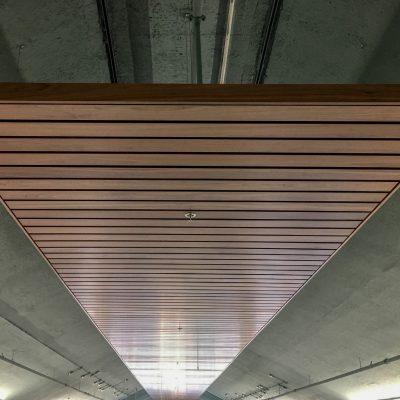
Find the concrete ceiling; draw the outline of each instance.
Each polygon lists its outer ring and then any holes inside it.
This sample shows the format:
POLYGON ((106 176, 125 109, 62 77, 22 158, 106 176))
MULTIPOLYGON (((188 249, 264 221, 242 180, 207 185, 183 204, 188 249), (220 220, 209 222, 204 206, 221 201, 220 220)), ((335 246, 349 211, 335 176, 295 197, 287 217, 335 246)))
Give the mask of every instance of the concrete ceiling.
POLYGON ((73 400, 86 400, 96 398, 105 400, 124 399, 133 393, 137 393, 142 396, 140 400, 144 400, 141 387, 88 317, 21 229, 0 203, 0 273, 1 279, 0 304, 0 395, 15 400, 63 400, 69 398, 73 400), (112 385, 102 392, 94 382, 100 380, 105 382, 100 388, 107 384, 112 385), (94 376, 80 377, 89 372, 94 376), (72 375, 68 372, 77 370, 72 375))
MULTIPOLYGON (((109 37, 118 82, 155 83, 190 83, 191 46, 190 23, 184 15, 192 10, 191 0, 72 0, 68 2, 60 0, 0 0, 0 54, 3 62, 0 68, 0 81, 53 82, 110 82, 105 40, 109 37), (104 4, 108 20, 109 36, 103 34, 104 27, 99 16, 98 5, 104 4)), ((265 76, 265 83, 394 83, 399 81, 400 53, 397 42, 400 32, 399 18, 400 6, 398 0, 341 0, 329 1, 307 0, 283 0, 265 76)), ((271 10, 272 0, 236 0, 230 48, 226 73, 226 83, 252 83, 259 65, 264 32, 271 10)), ((220 70, 226 30, 228 0, 204 0, 202 13, 207 17, 201 22, 204 83, 217 82, 220 70)))
MULTIPOLYGON (((270 387, 279 383, 279 379, 271 378, 269 374, 288 382, 287 387, 291 390, 395 356, 399 355, 400 325, 400 298, 398 294, 398 283, 400 279, 400 191, 397 191, 347 243, 332 259, 264 329, 214 383, 208 391, 222 399, 268 399, 287 389, 276 387, 264 393, 257 386, 270 387)), ((400 397, 400 361, 393 363, 307 390, 281 397, 290 400, 374 400, 400 397)))
POLYGON ((399 76, 395 71, 400 64, 400 49, 395 38, 400 35, 400 26, 398 22, 400 15, 400 2, 396 0, 392 1, 368 0, 337 0, 331 1, 309 0, 284 0, 266 77, 265 83, 390 83, 399 82, 399 76))
POLYGON ((97 12, 96 0, 71 0, 67 2, 60 0, 0 0, 0 55, 2 62, 0 68, 0 81, 51 82, 109 82, 109 74, 97 12))

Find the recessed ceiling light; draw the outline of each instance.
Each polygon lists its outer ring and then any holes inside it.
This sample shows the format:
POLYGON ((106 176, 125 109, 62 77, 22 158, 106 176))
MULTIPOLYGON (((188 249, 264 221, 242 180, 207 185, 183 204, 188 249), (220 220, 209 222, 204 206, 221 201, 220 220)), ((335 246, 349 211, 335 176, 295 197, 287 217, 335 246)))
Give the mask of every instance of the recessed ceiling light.
POLYGON ((187 212, 186 214, 185 212, 185 217, 190 220, 194 219, 195 217, 196 219, 197 214, 193 212, 187 212))

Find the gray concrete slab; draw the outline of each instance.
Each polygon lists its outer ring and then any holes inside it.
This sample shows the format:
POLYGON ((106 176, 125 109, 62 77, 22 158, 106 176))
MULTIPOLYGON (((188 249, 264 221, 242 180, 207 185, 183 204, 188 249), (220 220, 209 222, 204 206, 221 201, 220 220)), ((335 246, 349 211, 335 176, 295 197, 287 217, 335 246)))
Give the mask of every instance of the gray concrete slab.
MULTIPOLYGON (((92 383, 100 378, 130 394, 142 389, 136 380, 54 272, 4 207, 0 204, 0 353, 5 357, 53 378, 88 392, 104 400, 115 399, 114 390, 108 389, 102 392, 92 383), (88 377, 81 379, 82 371, 69 375, 69 371, 76 369, 76 364, 93 373, 97 371, 96 377, 88 377)), ((5 391, 12 400, 46 400, 63 399, 72 394, 71 399, 88 399, 89 397, 50 381, 0 359, 0 391, 5 391)))
POLYGON ((265 83, 399 83, 400 77, 396 71, 400 68, 400 52, 397 39, 400 34, 399 14, 400 4, 399 0, 339 0, 331 1, 309 0, 284 0, 279 22, 268 68, 265 83))
MULTIPOLYGON (((400 191, 397 191, 388 201, 348 242, 331 260, 264 329, 214 383, 208 391, 222 398, 232 398, 256 389, 258 385, 270 386, 278 381, 269 377, 270 373, 289 382, 289 388, 294 388, 339 374, 400 353, 398 345, 400 338, 400 297, 398 286, 400 279, 400 191)), ((391 365, 387 371, 382 367, 362 375, 356 376, 308 391, 287 397, 289 399, 332 399, 361 400, 359 393, 364 393, 364 400, 369 387, 381 388, 383 393, 396 391, 400 396, 400 386, 395 378, 400 372, 400 362, 391 365)))
POLYGON ((2 61, 0 65, 0 81, 51 82, 109 82, 109 76, 107 60, 98 16, 96 0, 0 0, 0 54, 2 61))
MULTIPOLYGON (((191 13, 192 8, 191 1, 185 0, 146 0, 142 1, 130 0, 115 0, 107 2, 118 70, 119 82, 144 83, 191 83, 191 22, 185 17, 185 13, 191 13)), ((203 13, 206 18, 201 24, 201 29, 204 83, 209 83, 217 77, 219 65, 214 63, 215 55, 221 50, 215 47, 221 45, 221 21, 225 19, 224 9, 220 1, 210 0, 205 0, 203 6, 203 13)))

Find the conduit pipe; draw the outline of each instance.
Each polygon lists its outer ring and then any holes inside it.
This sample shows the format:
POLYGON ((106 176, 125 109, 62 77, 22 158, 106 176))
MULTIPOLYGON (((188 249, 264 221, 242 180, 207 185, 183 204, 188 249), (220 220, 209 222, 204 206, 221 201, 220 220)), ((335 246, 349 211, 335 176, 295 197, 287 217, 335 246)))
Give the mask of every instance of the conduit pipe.
POLYGON ((202 13, 203 4, 203 0, 192 0, 192 14, 188 14, 187 16, 192 23, 191 36, 192 36, 191 43, 191 82, 199 84, 203 83, 202 64, 201 34, 201 22, 205 20, 205 17, 202 13))
POLYGON ((0 355, 0 360, 5 362, 11 365, 27 371, 40 377, 51 381, 60 385, 68 388, 78 392, 92 398, 99 400, 104 400, 104 399, 77 388, 73 386, 59 380, 43 373, 33 369, 25 365, 19 363, 2 355, 0 355))
POLYGON ((219 78, 219 83, 222 84, 226 83, 226 79, 228 59, 231 46, 231 42, 233 30, 233 23, 235 12, 236 0, 229 0, 225 35, 223 51, 221 66, 219 78))
POLYGON ((313 388, 324 384, 351 376, 357 374, 379 367, 384 366, 389 364, 400 360, 400 354, 395 356, 391 357, 378 362, 372 363, 367 366, 352 370, 339 375, 334 376, 320 381, 303 386, 286 392, 281 394, 266 398, 265 400, 273 400, 298 393, 298 392, 313 388))

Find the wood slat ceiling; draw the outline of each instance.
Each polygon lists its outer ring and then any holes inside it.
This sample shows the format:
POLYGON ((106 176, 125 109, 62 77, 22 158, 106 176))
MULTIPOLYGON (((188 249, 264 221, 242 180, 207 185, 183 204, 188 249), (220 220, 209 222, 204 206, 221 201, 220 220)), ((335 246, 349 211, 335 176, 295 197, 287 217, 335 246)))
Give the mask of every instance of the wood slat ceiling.
POLYGON ((72 292, 152 397, 156 399, 196 399, 257 333, 293 296, 394 189, 400 180, 400 89, 396 87, 292 87, 205 87, 66 85, 0 85, 0 196, 72 292), (187 212, 197 214, 191 220, 186 217, 187 212))

